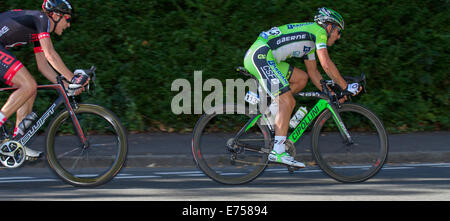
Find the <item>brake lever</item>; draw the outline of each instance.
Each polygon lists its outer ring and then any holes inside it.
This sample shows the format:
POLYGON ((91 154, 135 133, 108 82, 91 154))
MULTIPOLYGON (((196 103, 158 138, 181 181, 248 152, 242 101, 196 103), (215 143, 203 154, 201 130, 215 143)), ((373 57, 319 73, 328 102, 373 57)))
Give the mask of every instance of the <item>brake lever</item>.
POLYGON ((89 78, 90 76, 90 81, 86 87, 87 88, 87 92, 90 94, 91 93, 90 86, 92 82, 93 85, 93 89, 94 87, 93 91, 95 89, 96 85, 95 81, 96 79, 96 72, 95 74, 96 67, 94 66, 90 66, 92 67, 88 70, 85 71, 88 72, 89 78))
POLYGON ((364 93, 367 93, 366 88, 366 79, 365 74, 363 71, 361 74, 362 81, 361 84, 363 88, 364 93))

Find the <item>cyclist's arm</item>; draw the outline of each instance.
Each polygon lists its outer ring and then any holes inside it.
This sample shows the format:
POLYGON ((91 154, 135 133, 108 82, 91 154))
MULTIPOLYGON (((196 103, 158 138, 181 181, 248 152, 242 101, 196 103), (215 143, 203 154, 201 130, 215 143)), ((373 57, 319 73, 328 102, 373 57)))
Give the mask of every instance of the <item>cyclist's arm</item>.
POLYGON ((57 74, 50 66, 43 52, 37 52, 36 54, 35 52, 36 63, 37 61, 38 70, 50 81, 55 84, 57 83, 56 78, 57 74))
POLYGON ((322 90, 321 84, 320 83, 320 79, 321 81, 322 77, 318 69, 317 68, 317 64, 316 60, 304 60, 307 72, 313 84, 320 90, 322 90))
POLYGON ((322 48, 322 49, 317 50, 317 55, 320 61, 322 67, 329 77, 335 82, 343 89, 347 89, 347 83, 343 78, 339 72, 337 68, 330 58, 328 52, 326 48, 322 48))
POLYGON ((73 74, 66 66, 59 55, 55 50, 52 43, 50 38, 43 38, 39 40, 40 44, 45 55, 46 60, 50 63, 53 68, 61 74, 68 80, 70 81, 73 77, 74 76, 73 74))

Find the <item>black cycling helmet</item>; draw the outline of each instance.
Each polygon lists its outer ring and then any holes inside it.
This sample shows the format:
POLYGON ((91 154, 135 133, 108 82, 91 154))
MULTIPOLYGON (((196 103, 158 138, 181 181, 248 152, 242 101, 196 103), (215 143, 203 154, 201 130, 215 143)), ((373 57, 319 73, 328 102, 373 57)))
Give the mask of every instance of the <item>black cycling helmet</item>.
POLYGON ((42 7, 44 11, 48 12, 46 13, 54 12, 58 13, 67 14, 71 15, 73 18, 74 12, 74 10, 71 4, 66 0, 44 0, 42 7))

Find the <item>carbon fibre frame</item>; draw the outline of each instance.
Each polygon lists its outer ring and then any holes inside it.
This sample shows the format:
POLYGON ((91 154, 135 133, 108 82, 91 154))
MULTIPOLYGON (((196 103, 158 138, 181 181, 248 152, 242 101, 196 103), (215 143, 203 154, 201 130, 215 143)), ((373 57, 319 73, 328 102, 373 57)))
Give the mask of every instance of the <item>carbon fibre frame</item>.
MULTIPOLYGON (((65 108, 69 113, 71 117, 73 124, 78 136, 79 136, 81 141, 86 148, 88 146, 86 137, 83 132, 76 116, 74 110, 65 90, 63 87, 62 78, 58 78, 58 84, 42 85, 37 85, 37 90, 55 90, 59 94, 58 98, 54 101, 52 105, 50 105, 46 112, 25 131, 25 133, 18 141, 21 145, 26 145, 30 140, 36 133, 55 112, 55 110, 64 104, 65 108)), ((17 88, 12 87, 10 88, 0 88, 0 92, 17 90, 17 88)), ((76 102, 74 105, 76 109, 76 102)))

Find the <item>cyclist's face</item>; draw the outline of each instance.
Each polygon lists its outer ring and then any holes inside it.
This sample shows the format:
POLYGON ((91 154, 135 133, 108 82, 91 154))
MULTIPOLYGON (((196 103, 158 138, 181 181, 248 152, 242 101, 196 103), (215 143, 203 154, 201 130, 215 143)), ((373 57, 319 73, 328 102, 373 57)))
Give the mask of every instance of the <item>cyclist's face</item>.
POLYGON ((329 37, 327 42, 327 46, 331 46, 334 45, 335 41, 340 39, 341 35, 341 29, 338 27, 333 28, 331 25, 329 27, 331 32, 330 37, 329 37))
POLYGON ((70 27, 71 16, 67 14, 60 14, 62 15, 57 15, 61 18, 56 27, 55 32, 56 34, 61 35, 65 29, 70 27))

